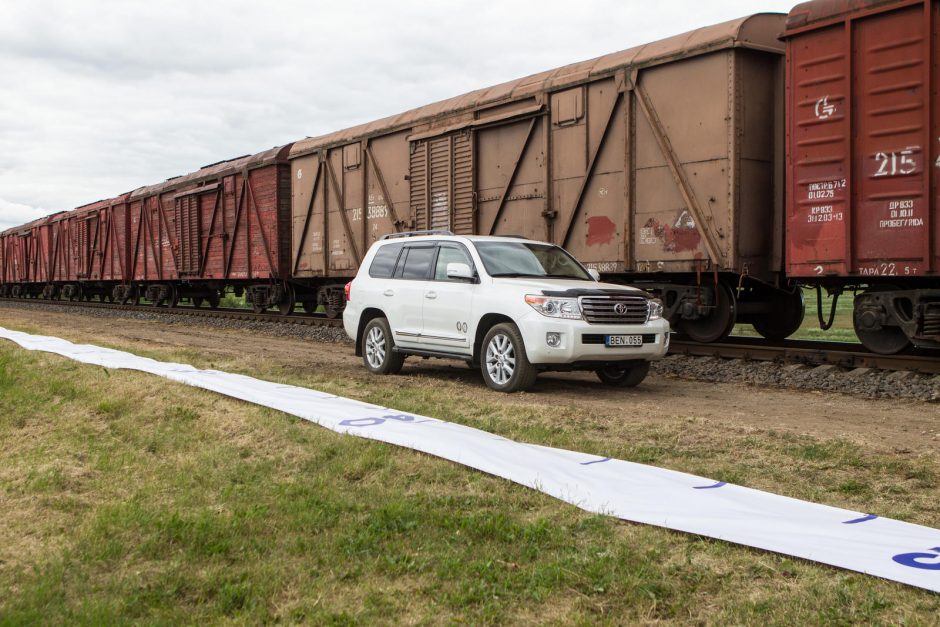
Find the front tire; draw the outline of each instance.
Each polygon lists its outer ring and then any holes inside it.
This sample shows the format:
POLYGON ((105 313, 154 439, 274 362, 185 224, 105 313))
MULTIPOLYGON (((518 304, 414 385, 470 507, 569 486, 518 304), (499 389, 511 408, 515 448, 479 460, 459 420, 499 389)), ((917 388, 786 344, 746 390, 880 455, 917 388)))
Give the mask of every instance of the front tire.
POLYGON ((397 374, 402 368, 405 356, 394 351, 395 346, 388 322, 385 318, 376 318, 367 323, 362 335, 361 351, 365 367, 374 374, 385 375, 397 374))
POLYGON ((650 362, 643 362, 643 363, 627 367, 608 367, 599 369, 595 371, 598 377, 603 384, 614 387, 637 387, 647 376, 650 369, 650 362))
POLYGON ((506 393, 513 393, 531 388, 537 378, 537 371, 528 361, 522 336, 514 323, 503 323, 493 326, 486 335, 482 347, 481 371, 485 382, 491 389, 506 393))

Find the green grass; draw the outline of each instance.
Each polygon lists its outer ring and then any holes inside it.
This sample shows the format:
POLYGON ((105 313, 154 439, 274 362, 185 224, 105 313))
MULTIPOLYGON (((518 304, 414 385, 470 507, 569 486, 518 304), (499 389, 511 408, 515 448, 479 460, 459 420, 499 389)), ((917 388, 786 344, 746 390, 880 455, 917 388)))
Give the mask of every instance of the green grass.
MULTIPOLYGON (((285 415, 138 373, 112 372, 0 344, 0 591, 0 624, 89 623, 311 622, 316 624, 429 623, 698 623, 727 624, 884 623, 931 624, 940 612, 939 595, 860 575, 712 540, 590 515, 546 496, 493 477, 411 451, 333 433, 285 415)), ((940 469, 936 456, 897 456, 871 450, 850 442, 702 424, 690 415, 647 425, 577 406, 557 407, 481 393, 476 387, 417 376, 361 381, 333 372, 260 364, 243 357, 215 366, 311 387, 484 428, 508 437, 663 466, 925 524, 936 524, 940 511, 935 491, 940 469)), ((149 356, 178 359, 180 351, 150 348, 149 356)))
MULTIPOLYGON (((831 329, 823 331, 820 326, 817 305, 817 298, 815 290, 804 289, 805 309, 805 317, 800 329, 790 339, 794 339, 857 343, 859 341, 853 326, 853 294, 845 293, 840 296, 837 305, 835 318, 831 329)), ((732 334, 740 336, 759 336, 750 324, 740 324, 735 326, 732 334)), ((822 294, 822 309, 823 319, 828 322, 831 310, 832 300, 823 289, 822 294)))

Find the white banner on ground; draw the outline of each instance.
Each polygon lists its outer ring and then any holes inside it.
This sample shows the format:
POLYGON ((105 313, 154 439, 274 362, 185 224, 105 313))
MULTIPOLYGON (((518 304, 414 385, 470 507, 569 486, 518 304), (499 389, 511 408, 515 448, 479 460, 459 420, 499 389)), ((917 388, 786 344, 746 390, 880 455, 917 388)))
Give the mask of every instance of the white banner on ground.
POLYGON ((332 430, 410 448, 495 475, 545 493, 590 512, 701 535, 832 565, 940 592, 940 530, 790 498, 670 470, 514 441, 480 430, 294 386, 273 383, 246 376, 152 360, 124 352, 1 329, 0 335, 29 350, 51 352, 86 364, 141 371, 297 416, 332 430))

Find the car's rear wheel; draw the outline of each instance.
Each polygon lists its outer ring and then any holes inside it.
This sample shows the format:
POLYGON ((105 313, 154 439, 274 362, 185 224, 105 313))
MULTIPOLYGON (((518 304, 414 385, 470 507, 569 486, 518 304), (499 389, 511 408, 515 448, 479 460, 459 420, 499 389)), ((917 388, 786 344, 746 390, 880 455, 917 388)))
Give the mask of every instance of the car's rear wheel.
POLYGON ((641 383, 649 373, 650 367, 650 362, 643 362, 635 365, 626 367, 616 366, 601 368, 595 371, 599 379, 606 385, 616 387, 635 387, 641 383))
POLYGON ((363 332, 361 349, 364 366, 374 374, 387 375, 399 373, 404 363, 405 356, 394 351, 395 347, 388 322, 385 318, 377 318, 368 322, 363 332))
POLYGON ((492 327, 485 337, 482 350, 481 369, 484 380, 489 387, 497 391, 509 393, 527 390, 533 386, 537 376, 537 371, 528 361, 522 337, 515 324, 501 323, 492 327))

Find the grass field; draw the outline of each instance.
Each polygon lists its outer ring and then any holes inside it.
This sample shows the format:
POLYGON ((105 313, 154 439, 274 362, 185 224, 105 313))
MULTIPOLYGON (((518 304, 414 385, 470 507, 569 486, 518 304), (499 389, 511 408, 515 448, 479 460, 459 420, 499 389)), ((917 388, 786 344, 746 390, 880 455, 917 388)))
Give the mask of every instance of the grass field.
MULTIPOLYGON (((145 622, 166 623, 305 621, 320 624, 423 623, 683 623, 738 624, 873 623, 934 624, 940 612, 940 596, 881 580, 698 537, 594 516, 514 484, 410 451, 336 434, 281 414, 137 373, 115 372, 24 351, 0 341, 0 591, 0 624, 145 622)), ((212 363, 187 351, 153 347, 148 356, 244 372, 463 423, 517 439, 667 467, 840 506, 935 525, 940 517, 937 489, 940 467, 936 456, 902 456, 869 450, 851 442, 702 424, 694 415, 675 415, 659 424, 622 424, 623 415, 601 415, 582 406, 524 407, 455 383, 442 394, 417 378, 388 378, 368 386, 327 373, 245 362, 212 363), (629 437, 610 437, 612 424, 629 437)))

